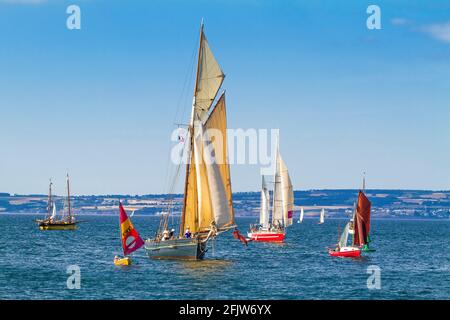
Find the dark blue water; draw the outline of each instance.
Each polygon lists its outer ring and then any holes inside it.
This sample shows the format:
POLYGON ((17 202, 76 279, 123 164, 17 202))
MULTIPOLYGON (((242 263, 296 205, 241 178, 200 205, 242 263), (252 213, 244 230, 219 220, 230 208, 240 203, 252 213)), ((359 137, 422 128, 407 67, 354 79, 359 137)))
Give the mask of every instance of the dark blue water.
MULTIPOLYGON (((205 260, 197 262, 167 261, 154 261, 147 258, 143 249, 135 255, 136 266, 128 267, 114 267, 113 256, 120 253, 120 244, 117 217, 91 216, 78 218, 89 222, 81 224, 78 231, 39 231, 31 215, 9 215, 1 214, 0 219, 2 230, 0 237, 0 299, 7 299, 450 299, 450 221, 401 221, 383 220, 373 221, 372 230, 373 246, 377 250, 359 259, 330 258, 325 247, 336 243, 338 223, 342 230, 345 220, 328 220, 322 225, 316 225, 317 221, 307 220, 302 224, 294 224, 288 231, 286 243, 281 245, 260 243, 251 243, 247 248, 228 234, 220 237, 209 251, 205 260), (81 272, 81 289, 68 290, 66 268, 70 265, 79 265, 81 272), (381 288, 369 290, 367 286, 367 268, 374 265, 381 269, 381 288)), ((132 221, 143 236, 152 236, 159 221, 158 218, 135 216, 132 221)), ((236 219, 242 231, 255 219, 236 219)))

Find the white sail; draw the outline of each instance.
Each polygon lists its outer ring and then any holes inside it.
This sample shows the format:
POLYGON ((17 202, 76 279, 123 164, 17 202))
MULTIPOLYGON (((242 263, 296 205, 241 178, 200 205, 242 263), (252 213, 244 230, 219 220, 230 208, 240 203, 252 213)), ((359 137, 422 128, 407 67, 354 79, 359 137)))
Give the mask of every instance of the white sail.
POLYGON ((276 162, 276 166, 274 178, 274 186, 272 224, 281 224, 286 227, 291 225, 292 223, 294 197, 293 194, 293 188, 287 167, 283 160, 277 151, 276 162))
POLYGON ((299 222, 302 223, 303 222, 304 214, 304 210, 302 206, 301 208, 300 217, 299 218, 299 222))
POLYGON ((293 188, 287 167, 281 156, 279 157, 280 169, 281 184, 282 194, 283 218, 283 222, 285 227, 292 225, 293 221, 293 205, 294 201, 293 188))
POLYGON ((320 219, 319 223, 321 224, 324 223, 325 211, 323 207, 320 214, 320 219))
POLYGON ((339 243, 339 247, 341 248, 347 246, 349 231, 349 223, 347 223, 340 237, 339 243))
POLYGON ((55 219, 57 210, 56 209, 56 204, 54 201, 52 204, 52 213, 50 217, 50 219, 55 219))
POLYGON ((270 198, 269 191, 266 184, 264 176, 262 176, 262 181, 261 200, 261 204, 260 221, 260 225, 266 228, 269 226, 269 216, 270 198))
POLYGON ((283 223, 283 198, 281 184, 281 178, 279 162, 279 154, 277 149, 275 164, 274 183, 273 195, 272 218, 272 225, 279 225, 283 223))

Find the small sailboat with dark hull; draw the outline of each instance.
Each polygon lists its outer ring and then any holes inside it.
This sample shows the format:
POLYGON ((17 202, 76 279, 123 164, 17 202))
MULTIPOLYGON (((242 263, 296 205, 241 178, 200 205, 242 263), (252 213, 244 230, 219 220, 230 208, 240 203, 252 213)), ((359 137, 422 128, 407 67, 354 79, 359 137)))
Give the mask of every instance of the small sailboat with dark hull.
POLYGON ((194 96, 190 123, 188 127, 188 135, 185 141, 185 150, 189 160, 186 166, 186 175, 184 187, 184 198, 178 233, 173 229, 169 230, 169 217, 171 208, 166 214, 162 215, 161 222, 154 238, 146 240, 145 248, 149 257, 155 259, 168 259, 199 260, 204 258, 208 242, 223 232, 235 228, 229 162, 228 164, 227 130, 225 92, 216 100, 217 95, 225 76, 212 53, 204 33, 203 22, 200 33, 200 40, 194 96))
POLYGON ((77 230, 77 223, 73 214, 71 206, 70 192, 70 188, 69 175, 67 175, 66 181, 67 193, 66 206, 67 210, 67 214, 65 214, 65 208, 63 208, 62 216, 58 221, 56 218, 56 206, 52 199, 52 195, 51 190, 52 184, 50 181, 49 192, 49 196, 47 210, 52 213, 44 220, 37 220, 38 225, 40 230, 77 230))

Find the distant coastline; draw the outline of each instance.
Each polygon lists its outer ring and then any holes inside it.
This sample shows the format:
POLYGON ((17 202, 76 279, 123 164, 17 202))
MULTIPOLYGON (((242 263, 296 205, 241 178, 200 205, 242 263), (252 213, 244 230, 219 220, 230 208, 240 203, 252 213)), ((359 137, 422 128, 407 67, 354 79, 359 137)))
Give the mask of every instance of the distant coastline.
MULTIPOLYGON (((409 219, 413 218, 420 219, 450 219, 450 191, 412 190, 398 190, 368 189, 366 192, 372 204, 374 219, 384 218, 389 219, 396 218, 409 219)), ((182 207, 182 195, 157 194, 157 195, 81 195, 72 197, 72 205, 77 215, 112 215, 116 214, 119 200, 122 201, 127 211, 135 211, 135 215, 157 216, 167 211, 169 202, 173 200, 173 207, 172 211, 174 215, 179 215, 182 207)), ((317 217, 321 207, 325 208, 327 217, 332 218, 344 218, 351 215, 358 190, 354 189, 323 189, 303 191, 299 190, 294 192, 296 217, 301 205, 305 210, 305 217, 317 217)), ((0 214, 10 213, 25 214, 37 214, 46 212, 47 195, 12 195, 8 193, 0 193, 0 214)), ((257 217, 259 213, 260 192, 240 192, 233 194, 233 199, 236 216, 241 217, 257 217)), ((59 196, 56 199, 58 209, 63 209, 65 198, 59 196)))
MULTIPOLYGON (((446 218, 423 218, 414 216, 410 217, 389 216, 387 217, 372 217, 372 221, 425 221, 433 222, 440 221, 450 221, 450 216, 446 218)), ((76 216, 83 217, 111 217, 118 216, 118 213, 81 213, 76 216)), ((36 213, 24 212, 20 213, 12 212, 2 212, 0 215, 19 216, 31 216, 29 217, 44 216, 46 213, 36 213)), ((161 217, 155 215, 141 214, 135 214, 132 218, 152 218, 157 219, 161 217)), ((237 216, 238 219, 255 220, 259 219, 259 215, 249 216, 241 216, 237 216)), ((327 220, 338 220, 347 221, 348 217, 341 216, 343 217, 333 216, 335 217, 328 217, 327 220)), ((304 220, 309 221, 307 220, 317 221, 318 217, 305 217, 304 220)), ((180 215, 177 214, 172 216, 179 219, 180 215)), ((294 223, 298 217, 298 212, 294 219, 294 223)), ((88 221, 82 221, 85 222, 90 222, 88 221)))

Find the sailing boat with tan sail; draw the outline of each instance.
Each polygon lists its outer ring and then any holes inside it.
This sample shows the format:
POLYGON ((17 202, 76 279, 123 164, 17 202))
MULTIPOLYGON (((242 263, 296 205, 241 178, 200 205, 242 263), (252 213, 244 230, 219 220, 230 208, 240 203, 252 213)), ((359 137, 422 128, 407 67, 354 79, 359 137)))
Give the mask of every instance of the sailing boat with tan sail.
POLYGON ((234 213, 232 202, 231 184, 226 135, 227 126, 226 113, 225 92, 215 101, 225 76, 213 54, 204 33, 204 27, 202 22, 200 33, 200 39, 195 86, 191 117, 185 146, 189 159, 186 168, 186 175, 184 187, 184 198, 178 236, 173 229, 169 232, 168 221, 170 211, 162 216, 160 226, 154 238, 146 240, 145 248, 149 257, 156 259, 181 259, 194 260, 203 259, 207 249, 207 243, 221 233, 236 227, 234 220, 234 213))

